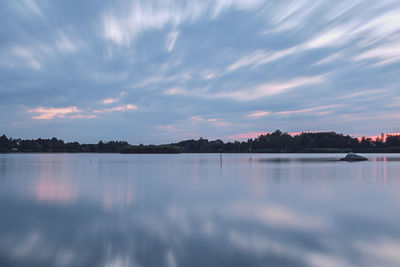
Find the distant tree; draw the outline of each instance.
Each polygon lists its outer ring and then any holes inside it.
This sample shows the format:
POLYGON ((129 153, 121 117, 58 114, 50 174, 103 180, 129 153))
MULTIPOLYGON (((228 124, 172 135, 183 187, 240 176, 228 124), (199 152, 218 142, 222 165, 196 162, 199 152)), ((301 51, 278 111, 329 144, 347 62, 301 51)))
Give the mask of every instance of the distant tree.
POLYGON ((391 147, 391 146, 395 147, 400 146, 400 135, 390 135, 386 138, 385 145, 386 146, 391 147))
POLYGON ((6 135, 2 134, 4 135, 0 136, 0 152, 8 152, 10 149, 10 142, 6 135))
POLYGON ((362 137, 361 142, 360 140, 359 146, 362 148, 368 148, 372 147, 372 139, 370 138, 362 137))

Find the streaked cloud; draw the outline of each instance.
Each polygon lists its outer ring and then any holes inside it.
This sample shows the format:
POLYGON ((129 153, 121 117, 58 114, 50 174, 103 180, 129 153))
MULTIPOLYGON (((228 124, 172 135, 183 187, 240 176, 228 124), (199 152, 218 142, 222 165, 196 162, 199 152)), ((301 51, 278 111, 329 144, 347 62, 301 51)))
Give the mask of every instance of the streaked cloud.
POLYGON ((262 0, 221 0, 219 1, 210 1, 210 3, 214 4, 212 7, 212 17, 215 18, 223 12, 227 10, 229 8, 233 6, 235 8, 239 10, 252 10, 260 6, 264 1, 262 0))
POLYGON ((167 2, 157 1, 153 2, 147 1, 136 1, 129 5, 129 3, 123 12, 107 12, 103 17, 104 37, 121 46, 126 46, 130 44, 132 39, 143 31, 154 29, 161 29, 167 25, 177 26, 182 22, 186 20, 196 20, 204 11, 207 7, 207 3, 198 1, 189 2, 187 5, 181 5, 175 2, 167 2))
POLYGON ((262 117, 267 115, 271 113, 267 111, 255 111, 255 112, 248 114, 247 117, 262 117))
POLYGON ((287 49, 273 52, 269 52, 260 50, 253 53, 251 55, 245 56, 234 63, 228 66, 227 70, 229 71, 233 71, 239 68, 251 65, 254 67, 265 64, 269 62, 275 61, 283 57, 287 56, 296 52, 300 48, 296 47, 295 47, 287 49))
POLYGON ((286 92, 302 86, 309 86, 321 83, 326 80, 326 76, 318 76, 314 77, 301 77, 290 80, 286 82, 265 83, 259 86, 253 88, 234 91, 215 94, 213 98, 230 98, 234 99, 238 101, 249 101, 286 92))
POLYGON ((165 143, 169 141, 202 136, 222 138, 241 134, 273 131, 278 128, 288 132, 309 131, 323 129, 374 136, 382 132, 397 132, 399 108, 398 99, 400 60, 397 45, 400 40, 400 4, 393 0, 377 1, 369 0, 343 1, 284 0, 280 1, 244 0, 145 1, 141 0, 112 2, 99 0, 94 4, 90 2, 81 5, 78 14, 74 7, 66 2, 57 3, 36 1, 0 3, 2 39, 0 53, 0 106, 7 115, 0 122, 5 133, 11 136, 20 136, 19 132, 58 136, 59 132, 47 118, 58 119, 70 129, 78 128, 82 120, 93 118, 87 131, 75 132, 76 138, 70 132, 67 139, 93 138, 99 133, 105 133, 103 139, 124 138, 123 134, 115 130, 123 126, 127 131, 136 125, 142 125, 128 141, 146 143, 165 143), (79 107, 80 112, 64 114, 56 113, 28 113, 38 107, 50 108, 79 107), (42 118, 41 124, 49 123, 47 127, 38 129, 35 120, 23 122, 33 116, 42 118), (171 137, 162 125, 172 125, 179 130, 171 137), (141 116, 130 116, 129 111, 140 110, 141 116), (15 126, 14 121, 22 122, 15 126))
POLYGON ((284 82, 271 82, 262 84, 258 86, 246 89, 237 90, 229 91, 222 91, 214 93, 207 88, 200 89, 194 90, 189 90, 182 88, 171 88, 163 92, 168 95, 181 95, 194 96, 215 99, 222 98, 233 99, 237 101, 250 101, 287 92, 294 89, 298 87, 306 86, 310 86, 321 83, 325 81, 327 76, 317 76, 315 77, 300 77, 284 82))
POLYGON ((362 254, 367 255, 368 262, 374 264, 383 264, 383 263, 387 266, 396 266, 400 264, 400 256, 397 252, 399 251, 400 247, 400 242, 395 239, 385 238, 381 238, 373 242, 369 241, 360 241, 356 242, 355 246, 362 254))
POLYGON ((204 118, 200 116, 194 116, 190 117, 191 122, 192 121, 199 122, 204 122, 211 123, 216 126, 221 127, 225 127, 231 125, 231 123, 224 121, 220 120, 222 119, 212 118, 204 118))
POLYGON ((390 45, 386 45, 368 50, 354 57, 354 60, 360 61, 365 60, 374 60, 375 62, 374 66, 381 66, 389 64, 396 63, 400 61, 400 49, 398 45, 396 44, 388 44, 390 45))
POLYGON ((123 105, 110 108, 106 109, 97 109, 92 112, 96 113, 105 113, 117 111, 125 111, 134 110, 138 110, 138 106, 133 104, 125 104, 127 105, 123 105))
POLYGON ((349 39, 354 37, 354 35, 348 35, 348 31, 349 32, 352 25, 347 25, 345 26, 338 26, 332 29, 327 30, 318 35, 304 44, 304 48, 307 49, 313 49, 332 46, 339 46, 345 44, 349 39))
POLYGON ((73 40, 64 33, 63 32, 59 32, 58 37, 56 43, 57 48, 64 52, 72 53, 77 51, 77 47, 78 45, 77 41, 73 40))
POLYGON ((333 54, 326 57, 320 60, 315 63, 314 62, 314 66, 322 65, 327 64, 329 64, 341 59, 344 59, 345 57, 345 53, 343 52, 339 52, 334 54, 333 54))
POLYGON ((206 119, 205 119, 200 116, 192 116, 191 119, 195 121, 199 121, 204 122, 202 121, 209 122, 215 122, 219 120, 214 118, 206 119))
POLYGON ((175 43, 179 34, 179 32, 178 31, 174 31, 170 33, 169 33, 167 38, 166 45, 166 50, 169 52, 171 52, 173 49, 175 45, 175 43))
POLYGON ((44 119, 44 120, 56 118, 64 118, 69 114, 79 113, 82 111, 75 106, 69 106, 71 107, 59 108, 50 108, 40 107, 28 110, 29 113, 35 113, 40 114, 32 117, 32 118, 37 120, 44 119))
MULTIPOLYGON (((275 114, 282 115, 289 115, 303 113, 313 112, 323 110, 333 109, 336 108, 341 107, 341 105, 336 105, 337 104, 333 105, 319 106, 315 107, 302 109, 294 110, 280 111, 275 113, 275 114)), ((322 115, 324 114, 319 114, 322 115)), ((318 114, 317 112, 316 114, 318 114)))
POLYGON ((68 117, 68 118, 73 119, 93 119, 99 117, 95 115, 85 115, 79 114, 77 115, 73 115, 68 117))
POLYGON ((43 67, 42 66, 31 51, 25 48, 19 47, 15 47, 13 50, 15 54, 16 55, 21 58, 25 60, 31 67, 37 70, 39 70, 43 67))

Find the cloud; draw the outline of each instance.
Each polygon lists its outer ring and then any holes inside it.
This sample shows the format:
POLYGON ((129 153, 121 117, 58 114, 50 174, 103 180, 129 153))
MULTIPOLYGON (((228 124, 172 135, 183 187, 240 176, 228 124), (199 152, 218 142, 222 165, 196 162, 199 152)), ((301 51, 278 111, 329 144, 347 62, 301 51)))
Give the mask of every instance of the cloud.
POLYGON ((58 38, 56 42, 56 47, 62 51, 65 52, 72 53, 77 51, 77 41, 74 41, 69 38, 65 33, 61 32, 58 34, 58 38))
POLYGON ((66 118, 68 114, 76 113, 80 113, 82 111, 75 106, 69 106, 71 107, 59 108, 55 108, 51 107, 51 108, 40 107, 28 110, 29 113, 37 113, 40 115, 36 116, 31 117, 38 120, 44 119, 45 120, 57 118, 66 118))
POLYGON ((382 46, 371 49, 358 55, 354 57, 354 60, 358 61, 369 60, 373 60, 378 61, 373 65, 377 66, 381 66, 395 63, 400 62, 400 49, 398 45, 396 44, 389 44, 382 46))
POLYGON ((357 33, 362 33, 366 32, 366 37, 373 41, 378 41, 390 36, 396 33, 400 28, 400 21, 399 17, 400 13, 400 8, 396 7, 397 8, 392 8, 388 10, 384 10, 380 15, 372 17, 370 20, 364 21, 364 23, 360 23, 358 30, 357 28, 357 33))
POLYGON ((200 116, 194 116, 190 117, 190 120, 197 122, 206 122, 211 123, 216 126, 221 127, 225 127, 231 125, 231 123, 215 118, 206 119, 200 116))
POLYGON ((285 82, 270 82, 262 84, 258 86, 246 89, 227 91, 212 92, 207 88, 189 90, 182 88, 171 88, 165 91, 164 94, 169 95, 183 95, 195 97, 200 97, 214 99, 218 99, 222 98, 229 99, 233 99, 237 101, 251 101, 256 100, 261 98, 284 93, 294 89, 298 87, 306 86, 310 86, 321 83, 325 81, 327 76, 325 75, 319 75, 321 76, 309 77, 300 77, 289 80, 285 82))
POLYGON ((352 264, 349 260, 327 254, 316 252, 310 252, 305 255, 305 258, 309 266, 313 266, 318 267, 322 266, 329 267, 356 267, 356 266, 352 264))
POLYGON ((93 119, 98 117, 95 115, 85 115, 79 114, 77 115, 73 115, 68 117, 68 118, 73 119, 93 119))
POLYGON ((199 116, 191 116, 193 117, 189 118, 195 121, 199 121, 204 122, 202 121, 209 122, 215 122, 219 120, 214 118, 209 119, 205 119, 199 116))
MULTIPOLYGON (((132 125, 141 124, 141 130, 135 131, 134 141, 156 143, 183 138, 192 138, 191 134, 216 137, 261 131, 258 118, 272 126, 265 131, 277 128, 288 131, 326 129, 375 135, 380 132, 395 132, 397 108, 396 89, 399 85, 396 79, 400 74, 397 65, 400 61, 397 45, 400 40, 400 4, 395 1, 337 1, 333 2, 305 0, 265 1, 226 0, 220 1, 203 0, 183 1, 173 0, 167 1, 151 0, 123 1, 114 2, 101 1, 94 4, 90 2, 81 7, 82 17, 69 2, 56 3, 32 1, 23 4, 16 2, 2 2, 0 10, 2 21, 0 29, 6 36, 0 50, 0 106, 9 113, 0 122, 5 132, 19 136, 19 130, 36 135, 61 134, 56 128, 39 129, 32 124, 23 123, 27 107, 79 107, 83 112, 63 115, 66 118, 91 118, 103 116, 102 120, 93 120, 87 133, 74 133, 77 139, 95 136, 91 131, 122 139, 127 137, 110 127, 122 122, 112 119, 131 109, 124 107, 127 103, 139 103, 147 108, 142 110, 146 117, 124 116, 132 125), (156 133, 149 135, 158 125, 175 125, 182 131, 180 136, 156 133), (182 125, 194 115, 204 119, 219 118, 221 126, 230 123, 230 127, 216 127, 216 122, 190 120, 192 127, 189 131, 182 125), (312 110, 316 107, 330 104, 339 101, 345 108, 312 110), (377 88, 390 88, 383 93, 373 92, 377 88), (304 117, 313 114, 313 121, 303 121, 304 117), (14 121, 21 121, 18 127, 12 125, 14 121), (121 90, 127 92, 122 98, 119 94, 121 90), (365 108, 375 111, 373 116, 365 108)), ((30 116, 40 117, 40 113, 29 113, 30 116)), ((81 122, 70 120, 71 126, 81 122)))
POLYGON ((374 89, 364 90, 353 92, 340 96, 333 98, 336 99, 341 99, 352 98, 363 99, 365 96, 375 98, 378 96, 382 96, 391 91, 391 89, 389 88, 383 88, 381 89, 374 89))
POLYGON ((179 34, 179 32, 178 31, 174 31, 172 32, 168 35, 168 37, 166 43, 166 50, 169 52, 171 52, 173 49, 175 45, 175 43, 179 34))
POLYGON ((96 113, 105 113, 117 111, 125 111, 134 110, 138 110, 138 106, 133 104, 128 104, 124 105, 118 106, 112 108, 104 109, 97 109, 92 112, 96 113))
POLYGON ((116 98, 109 98, 102 100, 102 103, 107 105, 110 104, 117 102, 119 100, 116 98))
POLYGON ((286 82, 269 82, 253 88, 246 89, 227 92, 223 92, 217 93, 210 97, 219 98, 230 98, 239 101, 250 101, 258 99, 269 96, 280 94, 294 89, 299 87, 306 86, 310 86, 318 84, 323 82, 326 80, 326 76, 317 76, 313 77, 301 77, 292 79, 286 82))
POLYGON ((176 260, 176 258, 173 252, 171 251, 173 250, 169 250, 166 255, 165 258, 165 266, 170 267, 176 267, 178 266, 176 260))
POLYGON ((255 112, 248 114, 247 117, 262 117, 267 115, 271 113, 267 111, 255 111, 255 112))
POLYGON ((132 40, 143 31, 162 29, 167 26, 175 28, 185 22, 193 22, 199 20, 200 17, 204 17, 207 13, 211 13, 211 18, 214 19, 220 15, 223 11, 231 8, 238 10, 253 10, 261 5, 265 1, 261 0, 228 0, 214 1, 194 0, 189 2, 169 1, 136 1, 124 9, 123 12, 108 11, 103 16, 103 34, 105 38, 112 41, 119 46, 129 46, 132 40))
MULTIPOLYGON (((341 106, 342 105, 338 105, 334 104, 336 105, 331 105, 319 106, 310 108, 295 110, 291 110, 285 111, 275 112, 275 114, 282 115, 290 115, 295 114, 312 112, 322 110, 331 109, 336 108, 341 106)), ((324 114, 319 114, 322 115, 324 114)), ((318 114, 317 112, 316 114, 318 114)))
POLYGON ((349 34, 350 28, 354 27, 351 25, 347 25, 345 26, 338 26, 323 32, 318 35, 304 44, 304 48, 307 49, 313 49, 331 46, 340 46, 347 42, 351 38, 355 36, 349 34))
POLYGON ((212 13, 212 17, 215 18, 219 16, 222 12, 233 6, 234 7, 239 10, 253 10, 261 5, 265 1, 261 0, 221 0, 219 1, 215 1, 214 4, 212 13))
POLYGON ((400 266, 400 256, 398 252, 400 249, 400 242, 397 240, 385 238, 378 239, 373 242, 361 241, 356 242, 355 246, 361 253, 367 257, 369 263, 376 265, 393 266, 400 266))
POLYGON ((294 54, 300 50, 300 47, 293 47, 291 48, 278 51, 271 51, 273 52, 260 50, 254 52, 251 54, 243 57, 227 67, 227 71, 234 71, 242 67, 249 66, 247 65, 251 65, 254 67, 268 63, 290 55, 294 54))
POLYGON ((173 88, 171 88, 165 91, 164 93, 167 95, 187 95, 191 93, 185 89, 177 87, 173 88))
POLYGON ((330 6, 330 7, 326 15, 327 19, 330 21, 332 21, 345 14, 351 10, 353 8, 363 2, 361 1, 363 0, 355 0, 350 2, 348 1, 344 1, 340 2, 338 1, 336 5, 330 6))
POLYGON ((337 53, 330 55, 313 64, 313 66, 318 66, 326 64, 329 64, 341 59, 343 59, 345 57, 345 53, 343 52, 337 52, 337 53))
POLYGON ((162 29, 165 25, 178 26, 182 21, 189 20, 196 20, 204 11, 208 4, 198 1, 190 2, 185 5, 181 5, 175 2, 167 2, 161 1, 157 2, 143 1, 136 1, 121 14, 115 14, 115 12, 107 12, 103 17, 103 21, 104 37, 112 41, 120 46, 126 46, 130 45, 132 39, 134 38, 143 31, 155 29, 162 29))
POLYGON ((118 111, 122 111, 137 110, 139 106, 131 104, 122 105, 106 109, 97 109, 93 111, 94 114, 78 114, 83 112, 75 106, 68 107, 64 108, 48 108, 40 107, 33 109, 28 110, 29 113, 37 113, 40 115, 31 117, 34 119, 43 119, 45 120, 57 118, 80 119, 93 119, 99 117, 95 114, 104 113, 118 111))
POLYGON ((35 57, 32 52, 28 49, 20 47, 15 47, 13 50, 15 54, 16 55, 26 60, 29 65, 33 68, 37 70, 39 70, 43 67, 35 57))

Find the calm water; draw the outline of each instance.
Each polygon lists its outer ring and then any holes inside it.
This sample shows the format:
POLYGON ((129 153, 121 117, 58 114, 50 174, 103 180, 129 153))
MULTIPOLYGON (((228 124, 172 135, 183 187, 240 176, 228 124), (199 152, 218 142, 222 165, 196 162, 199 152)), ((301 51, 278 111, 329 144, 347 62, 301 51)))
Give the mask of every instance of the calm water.
POLYGON ((131 266, 202 266, 396 266, 400 266, 400 155, 367 155, 370 161, 352 163, 335 161, 344 155, 252 155, 224 154, 221 165, 218 154, 142 155, 92 154, 2 154, 0 160, 0 266, 108 266, 112 267, 131 266))

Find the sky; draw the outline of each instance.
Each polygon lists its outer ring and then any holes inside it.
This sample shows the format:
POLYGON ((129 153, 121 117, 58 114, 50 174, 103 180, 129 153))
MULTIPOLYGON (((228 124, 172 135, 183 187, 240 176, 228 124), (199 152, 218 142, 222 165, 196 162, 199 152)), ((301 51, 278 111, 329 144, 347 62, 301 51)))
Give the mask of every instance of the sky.
POLYGON ((315 131, 335 131, 356 136, 400 132, 400 0, 320 0, 270 1, 256 0, 203 0, 123 1, 17 0, 0 2, 0 133, 16 138, 60 138, 64 140, 95 143, 101 140, 125 140, 131 143, 166 143, 201 137, 210 139, 241 140, 279 129, 288 132, 315 131))

